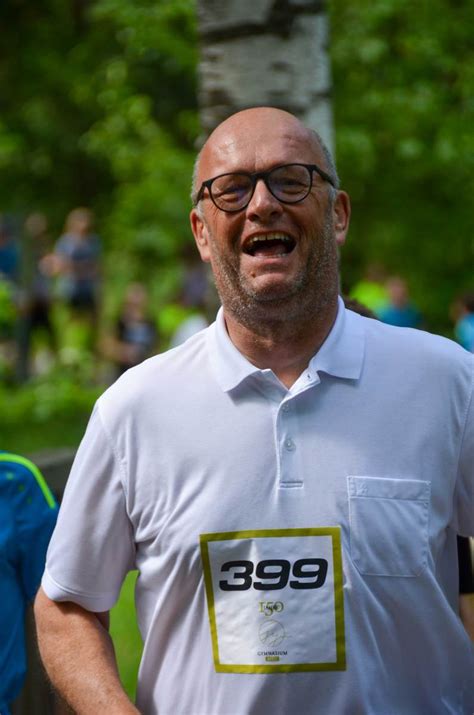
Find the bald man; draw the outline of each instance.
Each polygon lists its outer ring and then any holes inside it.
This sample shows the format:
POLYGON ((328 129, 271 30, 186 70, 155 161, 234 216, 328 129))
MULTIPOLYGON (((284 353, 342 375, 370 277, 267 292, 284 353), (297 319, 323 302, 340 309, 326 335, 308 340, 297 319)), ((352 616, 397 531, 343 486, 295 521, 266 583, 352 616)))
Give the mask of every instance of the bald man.
POLYGON ((191 227, 202 259, 210 263, 222 304, 215 323, 179 347, 126 372, 97 402, 70 476, 36 606, 41 653, 52 681, 78 713, 166 715, 259 715, 295 713, 326 715, 469 715, 473 709, 471 645, 457 613, 456 534, 474 533, 472 474, 474 460, 472 380, 473 356, 447 340, 421 332, 384 325, 346 310, 338 295, 338 250, 347 236, 350 210, 349 197, 341 190, 333 161, 318 136, 285 111, 260 107, 235 114, 217 128, 203 147, 195 167, 191 227), (135 708, 120 686, 107 622, 127 571, 137 567, 136 612, 144 643, 135 708))

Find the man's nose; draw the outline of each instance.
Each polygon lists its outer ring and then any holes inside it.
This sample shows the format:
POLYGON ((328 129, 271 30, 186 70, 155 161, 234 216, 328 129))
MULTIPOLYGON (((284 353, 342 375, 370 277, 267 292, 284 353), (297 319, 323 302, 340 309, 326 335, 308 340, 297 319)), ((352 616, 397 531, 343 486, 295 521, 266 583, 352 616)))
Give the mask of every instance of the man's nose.
POLYGON ((247 215, 250 220, 267 220, 281 214, 283 210, 282 204, 273 195, 268 188, 263 179, 259 179, 256 184, 252 198, 247 207, 247 215))

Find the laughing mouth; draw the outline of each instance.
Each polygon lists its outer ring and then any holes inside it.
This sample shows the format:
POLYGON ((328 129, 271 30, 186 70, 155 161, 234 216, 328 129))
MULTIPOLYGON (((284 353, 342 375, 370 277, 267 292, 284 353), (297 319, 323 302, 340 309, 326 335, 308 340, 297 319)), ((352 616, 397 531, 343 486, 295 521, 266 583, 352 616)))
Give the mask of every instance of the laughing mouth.
POLYGON ((244 242, 243 248, 243 252, 248 255, 255 257, 279 257, 287 255, 291 253, 295 247, 296 243, 294 239, 287 234, 275 232, 251 237, 244 242))

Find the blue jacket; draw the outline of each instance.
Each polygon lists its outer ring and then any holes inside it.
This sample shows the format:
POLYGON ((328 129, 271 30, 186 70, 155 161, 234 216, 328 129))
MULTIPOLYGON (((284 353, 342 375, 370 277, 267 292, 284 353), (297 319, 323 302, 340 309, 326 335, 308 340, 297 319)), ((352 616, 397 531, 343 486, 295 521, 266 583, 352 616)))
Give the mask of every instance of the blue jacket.
POLYGON ((8 705, 19 695, 26 672, 26 660, 24 623, 26 606, 33 598, 39 586, 44 567, 47 547, 56 521, 58 509, 56 502, 38 468, 27 459, 0 450, 0 713, 8 712, 8 705))

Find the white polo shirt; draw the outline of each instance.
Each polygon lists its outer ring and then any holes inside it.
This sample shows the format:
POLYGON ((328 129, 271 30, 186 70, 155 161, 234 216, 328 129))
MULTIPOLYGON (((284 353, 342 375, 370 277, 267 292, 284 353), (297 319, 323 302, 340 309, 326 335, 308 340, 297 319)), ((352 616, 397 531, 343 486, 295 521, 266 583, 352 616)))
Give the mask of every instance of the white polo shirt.
POLYGON ((229 340, 221 312, 214 324, 177 348, 153 358, 124 374, 98 401, 72 470, 49 551, 43 586, 50 599, 73 601, 94 612, 112 608, 127 570, 139 568, 136 602, 144 649, 139 676, 137 706, 144 715, 257 715, 299 713, 306 715, 471 715, 474 708, 472 648, 457 613, 456 533, 474 534, 473 472, 474 456, 473 356, 448 340, 415 330, 394 328, 347 311, 340 301, 337 319, 327 339, 293 387, 287 390, 270 370, 261 370, 250 364, 229 340))

